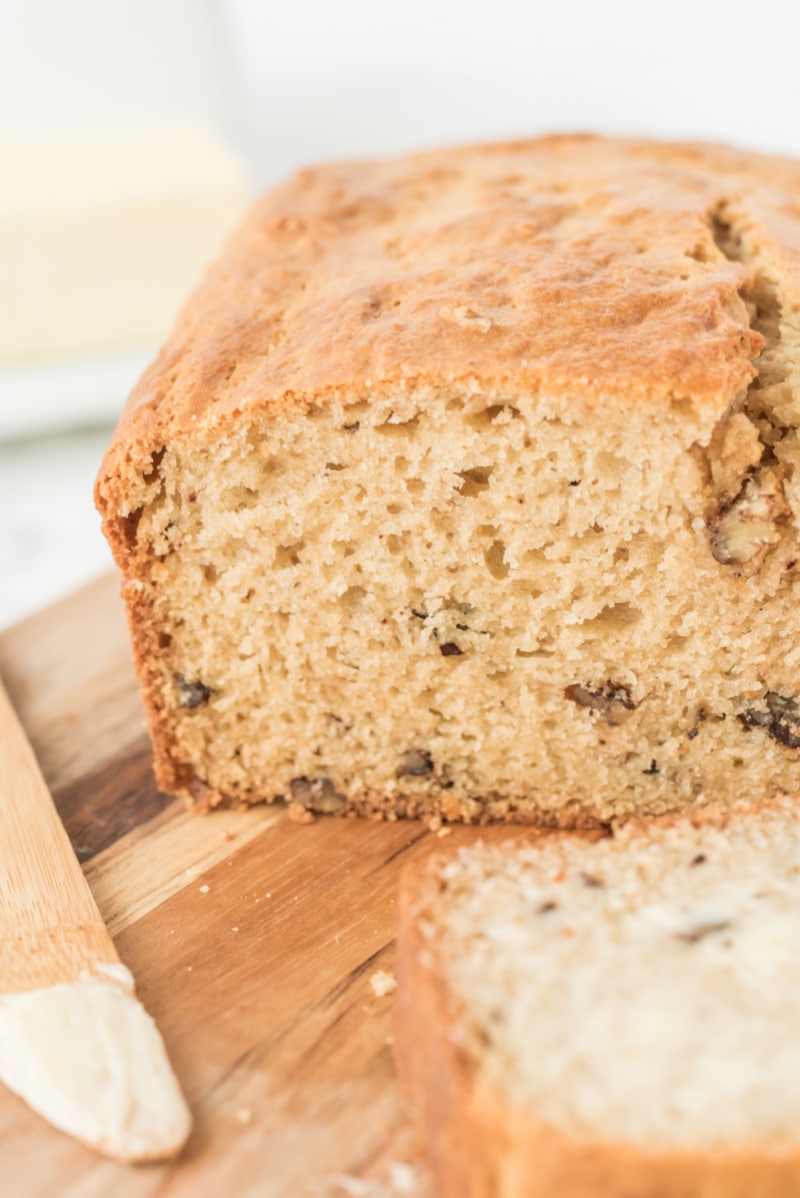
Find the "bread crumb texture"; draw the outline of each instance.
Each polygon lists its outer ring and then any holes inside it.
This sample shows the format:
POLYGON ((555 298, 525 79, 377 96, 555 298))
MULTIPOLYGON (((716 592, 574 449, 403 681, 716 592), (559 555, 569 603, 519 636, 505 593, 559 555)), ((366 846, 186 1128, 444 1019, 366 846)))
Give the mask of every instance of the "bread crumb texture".
POLYGON ((587 824, 740 796, 800 789, 800 716, 796 595, 800 378, 800 165, 717 148, 566 137, 305 171, 260 202, 184 310, 170 339, 132 397, 97 480, 97 499, 120 566, 161 787, 206 805, 285 798, 311 812, 587 824))
POLYGON ((653 821, 630 821, 610 837, 541 833, 537 841, 472 846, 409 869, 404 876, 398 941, 395 1058, 418 1140, 434 1175, 434 1191, 446 1198, 610 1198, 611 1194, 678 1198, 789 1198, 800 1193, 800 1065, 795 1012, 800 976, 796 950, 797 908, 800 897, 800 827, 790 800, 725 813, 721 808, 653 821))
POLYGON ((447 984, 462 1015, 451 1034, 469 1048, 505 1101, 580 1139, 633 1142, 645 1147, 745 1146, 751 1140, 796 1148, 800 1118, 800 1043, 796 1034, 796 1007, 800 984, 800 958, 797 952, 797 911, 800 904, 800 826, 789 806, 731 818, 727 826, 682 822, 645 828, 634 823, 596 843, 550 836, 536 846, 465 849, 439 866, 423 917, 423 938, 435 946, 447 984))

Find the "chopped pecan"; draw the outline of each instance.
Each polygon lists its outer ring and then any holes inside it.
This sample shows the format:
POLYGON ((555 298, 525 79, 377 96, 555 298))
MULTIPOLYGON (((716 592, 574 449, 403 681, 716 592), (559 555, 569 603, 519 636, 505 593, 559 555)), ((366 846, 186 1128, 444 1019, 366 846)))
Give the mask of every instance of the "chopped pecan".
POLYGON ((425 776, 433 771, 433 762, 431 756, 428 752, 417 749, 410 749, 404 753, 401 765, 397 772, 397 777, 410 776, 425 776))
POLYGON ((677 933, 678 938, 693 945, 709 935, 723 931, 730 927, 732 921, 728 919, 710 919, 705 921, 700 920, 677 933))
POLYGON ((800 748, 800 708, 795 699, 781 695, 776 692, 767 692, 763 699, 767 710, 754 707, 749 708, 739 714, 738 719, 748 728, 762 728, 772 740, 790 749, 800 748))
POLYGON ((623 713, 633 711, 636 706, 628 687, 608 680, 606 683, 598 687, 586 686, 578 684, 572 684, 566 687, 564 693, 565 697, 579 706, 599 711, 610 725, 617 725, 625 718, 623 713))
POLYGON ((789 513, 783 491, 781 474, 778 469, 770 467, 759 471, 745 482, 738 496, 723 508, 709 523, 712 556, 722 565, 741 565, 758 560, 769 547, 779 541, 781 535, 777 525, 789 513))
POLYGON ((306 777, 299 777, 292 780, 290 784, 291 797, 294 802, 302 805, 306 810, 322 814, 332 814, 342 811, 346 805, 346 798, 336 790, 332 781, 328 776, 310 780, 306 777))
POLYGON ((196 708, 207 703, 213 690, 201 681, 189 681, 181 674, 174 674, 174 680, 178 691, 179 707, 190 709, 196 708))

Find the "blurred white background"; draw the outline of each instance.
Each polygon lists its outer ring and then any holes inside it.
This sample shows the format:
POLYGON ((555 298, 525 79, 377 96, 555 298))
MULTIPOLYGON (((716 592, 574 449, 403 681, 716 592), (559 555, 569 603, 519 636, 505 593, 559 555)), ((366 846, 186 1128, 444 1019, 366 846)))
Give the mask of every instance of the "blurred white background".
MULTIPOLYGON (((256 0, 0 0, 0 254, 8 255, 20 236, 19 212, 9 206, 21 175, 39 170, 43 133, 68 141, 75 133, 101 130, 123 153, 131 126, 161 128, 188 121, 240 154, 255 185, 266 186, 299 165, 321 159, 380 154, 455 142, 574 129, 725 140, 749 147, 800 156, 800 3, 680 0, 666 3, 631 0, 494 1, 406 0, 396 5, 364 0, 296 0, 291 4, 256 0)), ((161 324, 150 338, 91 347, 0 362, 0 628, 110 565, 91 501, 93 477, 114 417, 162 331, 161 324)), ((215 250, 222 232, 212 222, 192 264, 192 280, 215 250)), ((6 328, 15 316, 13 288, 0 289, 0 319, 6 328)), ((104 200, 131 218, 125 189, 104 200)), ((195 169, 184 202, 197 201, 203 172, 195 169)), ((56 230, 66 201, 54 187, 51 204, 56 230)), ((160 216, 154 207, 138 229, 145 233, 160 216)), ((160 295, 157 271, 145 281, 160 295)), ((57 301, 69 312, 69 289, 57 301)))
POLYGON ((582 130, 724 140, 771 151, 800 155, 800 4, 795 0, 603 0, 404 0, 396 5, 359 0, 299 0, 285 5, 255 0, 232 0, 224 6, 246 135, 263 180, 271 180, 298 163, 329 157, 393 152, 425 146, 559 130, 582 130))

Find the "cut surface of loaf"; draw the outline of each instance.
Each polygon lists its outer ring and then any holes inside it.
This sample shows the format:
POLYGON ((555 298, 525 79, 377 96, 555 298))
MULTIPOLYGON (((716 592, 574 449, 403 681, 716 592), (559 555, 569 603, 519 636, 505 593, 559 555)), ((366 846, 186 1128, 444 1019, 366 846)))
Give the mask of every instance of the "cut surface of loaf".
POLYGON ((800 827, 789 803, 731 815, 726 823, 683 819, 629 824, 612 837, 599 840, 546 836, 537 844, 471 848, 429 863, 406 878, 400 916, 396 1058, 422 1144, 433 1166, 440 1194, 462 1198, 600 1198, 604 1195, 707 1196, 800 1195, 800 1039, 797 1034, 800 993, 800 827))
POLYGON ((800 789, 797 621, 800 384, 800 165, 714 147, 562 137, 306 170, 259 202, 181 315, 170 340, 131 398, 96 484, 106 532, 120 566, 161 787, 209 803, 291 798, 315 810, 587 824, 738 796, 800 789))

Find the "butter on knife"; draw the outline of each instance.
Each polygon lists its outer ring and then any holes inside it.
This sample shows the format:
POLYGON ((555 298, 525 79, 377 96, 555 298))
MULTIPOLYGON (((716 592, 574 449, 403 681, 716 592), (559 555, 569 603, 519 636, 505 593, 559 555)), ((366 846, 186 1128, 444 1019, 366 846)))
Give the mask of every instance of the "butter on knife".
POLYGON ((133 978, 119 960, 24 733, 4 689, 0 683, 0 1080, 55 1126, 104 1154, 127 1161, 166 1159, 179 1153, 190 1132, 191 1115, 169 1063, 159 1031, 135 995, 133 978))

